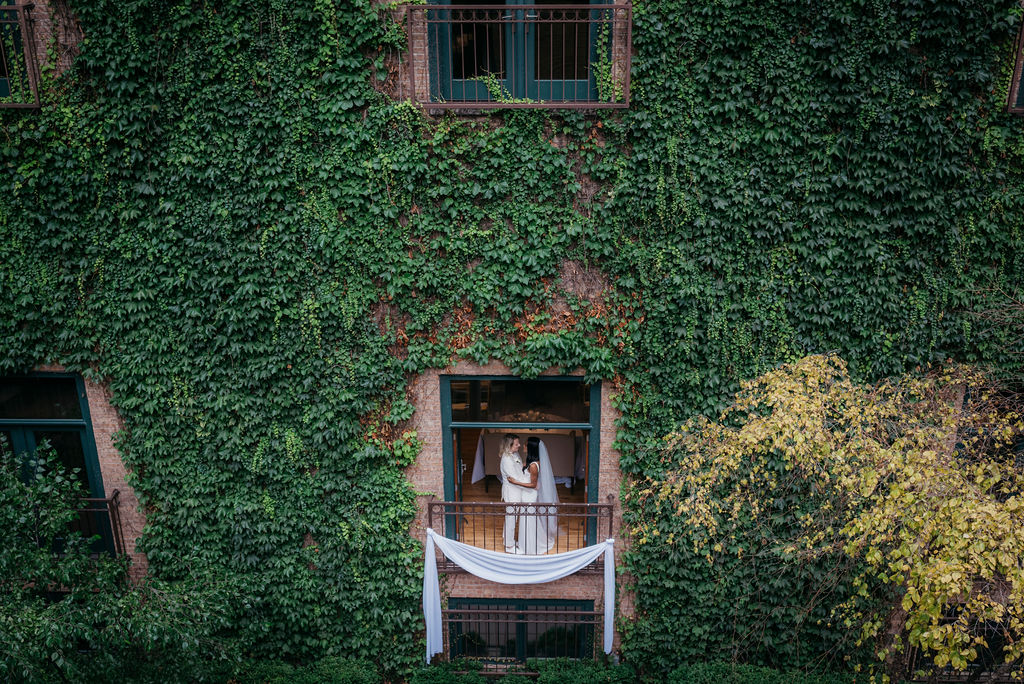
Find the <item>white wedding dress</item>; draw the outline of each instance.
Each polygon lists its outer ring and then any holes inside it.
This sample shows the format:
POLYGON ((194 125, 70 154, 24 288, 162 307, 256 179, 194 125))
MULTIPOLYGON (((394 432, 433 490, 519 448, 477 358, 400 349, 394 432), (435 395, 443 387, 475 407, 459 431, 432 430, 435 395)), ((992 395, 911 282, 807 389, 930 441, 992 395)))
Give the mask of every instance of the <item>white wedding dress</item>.
POLYGON ((526 507, 527 515, 522 516, 519 522, 518 553, 532 555, 545 554, 554 547, 558 533, 558 523, 557 508, 544 506, 539 504, 557 504, 559 501, 548 452, 542 439, 539 443, 538 484, 536 490, 526 490, 536 494, 536 499, 532 499, 526 503, 536 502, 537 506, 531 505, 526 507))

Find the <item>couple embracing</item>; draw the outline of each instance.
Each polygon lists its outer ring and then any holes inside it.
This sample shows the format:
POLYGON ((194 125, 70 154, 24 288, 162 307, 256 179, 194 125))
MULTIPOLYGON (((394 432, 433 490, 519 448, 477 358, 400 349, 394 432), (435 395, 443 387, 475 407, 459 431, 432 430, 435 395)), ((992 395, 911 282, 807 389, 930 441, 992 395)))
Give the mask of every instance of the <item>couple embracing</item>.
POLYGON ((557 512, 554 507, 537 506, 532 504, 558 504, 558 497, 547 449, 543 442, 533 435, 527 439, 525 464, 520 456, 521 445, 518 436, 507 433, 502 440, 500 468, 502 483, 502 501, 519 505, 506 507, 503 536, 506 553, 532 554, 545 554, 554 546, 558 530, 557 512), (518 537, 516 533, 517 518, 519 528, 518 537))

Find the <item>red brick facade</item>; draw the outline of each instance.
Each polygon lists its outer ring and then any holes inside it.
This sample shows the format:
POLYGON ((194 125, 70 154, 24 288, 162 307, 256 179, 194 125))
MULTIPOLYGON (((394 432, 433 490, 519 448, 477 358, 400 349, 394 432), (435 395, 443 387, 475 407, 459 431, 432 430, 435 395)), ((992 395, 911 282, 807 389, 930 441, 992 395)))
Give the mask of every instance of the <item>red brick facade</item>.
POLYGON ((29 21, 28 31, 30 35, 22 38, 31 46, 39 70, 54 69, 58 74, 69 68, 78 51, 79 44, 82 39, 82 31, 69 6, 67 0, 0 0, 0 4, 9 4, 33 7, 27 14, 29 21))

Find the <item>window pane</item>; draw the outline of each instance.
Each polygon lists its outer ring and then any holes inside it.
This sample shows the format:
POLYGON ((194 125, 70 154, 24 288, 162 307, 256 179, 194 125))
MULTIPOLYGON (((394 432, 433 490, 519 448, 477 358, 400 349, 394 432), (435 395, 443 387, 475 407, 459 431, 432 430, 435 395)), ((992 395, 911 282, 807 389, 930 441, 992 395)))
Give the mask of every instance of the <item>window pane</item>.
MULTIPOLYGON (((558 10, 540 9, 535 48, 535 79, 540 80, 587 80, 590 60, 589 40, 590 30, 590 11, 581 10, 558 10)), ((536 5, 557 5, 576 4, 585 7, 589 5, 588 0, 535 0, 536 5)))
POLYGON ((451 382, 453 420, 461 421, 512 422, 589 422, 589 385, 577 381, 511 380, 462 380, 451 382))
POLYGON ((82 446, 82 436, 80 431, 35 431, 34 436, 37 448, 41 447, 46 441, 53 450, 59 461, 67 472, 77 468, 76 478, 82 485, 85 492, 89 491, 84 452, 82 446))
POLYGON ((10 378, 0 380, 0 419, 82 419, 82 413, 75 380, 70 378, 29 377, 27 378, 10 378))
POLYGON ((0 10, 0 99, 15 102, 29 101, 30 95, 26 92, 28 88, 28 72, 25 60, 17 10, 0 10))
MULTIPOLYGON (((504 60, 503 25, 499 20, 506 13, 494 10, 470 10, 452 10, 451 39, 452 78, 461 80, 474 78, 491 74, 503 79, 505 69, 504 60)), ((480 5, 480 0, 452 0, 451 5, 480 5)))

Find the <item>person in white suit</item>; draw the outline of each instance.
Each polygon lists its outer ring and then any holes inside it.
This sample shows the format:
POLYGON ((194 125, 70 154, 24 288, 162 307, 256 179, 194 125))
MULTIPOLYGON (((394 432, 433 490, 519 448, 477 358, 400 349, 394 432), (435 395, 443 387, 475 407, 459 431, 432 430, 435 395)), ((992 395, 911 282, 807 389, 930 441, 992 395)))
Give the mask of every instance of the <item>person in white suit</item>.
MULTIPOLYGON (((518 436, 511 434, 506 434, 502 441, 501 450, 500 471, 502 482, 502 500, 507 503, 517 504, 535 502, 537 496, 535 483, 524 477, 523 464, 519 454, 521 445, 518 436)), ((507 506, 504 521, 503 540, 506 553, 517 553, 516 537, 517 506, 507 506)))

